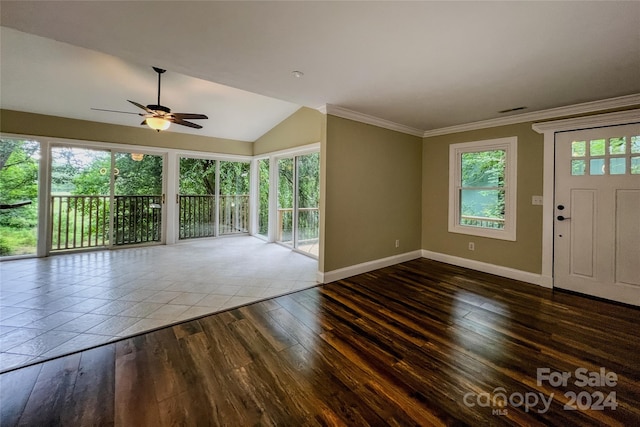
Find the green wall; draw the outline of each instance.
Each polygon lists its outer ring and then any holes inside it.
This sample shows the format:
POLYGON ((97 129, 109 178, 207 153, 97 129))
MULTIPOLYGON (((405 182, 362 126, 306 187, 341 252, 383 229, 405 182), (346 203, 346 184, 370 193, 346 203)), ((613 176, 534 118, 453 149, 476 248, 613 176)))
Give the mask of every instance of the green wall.
POLYGON ((417 137, 350 120, 327 115, 326 138, 322 152, 325 162, 325 174, 324 211, 324 257, 319 270, 326 272, 421 249, 421 175, 422 139, 417 137), (400 239, 400 248, 395 248, 395 239, 400 239))
POLYGON ((246 155, 251 156, 253 152, 253 143, 249 142, 218 138, 171 132, 155 132, 147 128, 125 126, 73 119, 9 110, 0 110, 0 131, 7 133, 74 139, 78 140, 128 144, 146 146, 208 152, 226 154, 246 155))
POLYGON ((274 152, 299 146, 320 142, 322 137, 322 129, 324 125, 324 115, 318 111, 307 107, 303 107, 298 110, 255 141, 252 154, 257 155, 274 152))
POLYGON ((422 186, 422 248, 430 251, 479 261, 534 273, 541 273, 542 258, 542 206, 532 205, 531 198, 535 195, 542 195, 543 177, 543 136, 532 130, 532 122, 424 138, 423 143, 422 186), (507 137, 517 136, 518 140, 516 241, 508 241, 467 235, 448 232, 449 144, 507 137), (468 250, 468 242, 475 242, 475 251, 468 250))

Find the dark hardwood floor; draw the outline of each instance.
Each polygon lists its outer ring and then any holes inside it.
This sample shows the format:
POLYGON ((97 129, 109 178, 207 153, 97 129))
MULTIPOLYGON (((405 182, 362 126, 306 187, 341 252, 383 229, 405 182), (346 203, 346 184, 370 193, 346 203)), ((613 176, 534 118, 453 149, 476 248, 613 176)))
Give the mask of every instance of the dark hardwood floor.
POLYGON ((104 425, 135 426, 370 425, 374 426, 445 425, 640 425, 640 309, 586 298, 421 259, 195 320, 0 375, 1 394, 0 422, 1 426, 91 426, 104 425), (571 374, 564 385, 559 381, 563 372, 571 374))

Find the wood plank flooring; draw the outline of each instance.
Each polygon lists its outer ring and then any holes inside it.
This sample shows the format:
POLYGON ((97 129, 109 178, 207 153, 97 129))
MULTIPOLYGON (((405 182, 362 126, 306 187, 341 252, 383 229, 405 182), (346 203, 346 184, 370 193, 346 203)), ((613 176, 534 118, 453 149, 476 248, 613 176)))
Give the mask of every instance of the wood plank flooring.
POLYGON ((640 425, 640 309, 584 298, 427 260, 421 259, 177 325, 0 375, 0 425, 5 426, 174 426, 245 426, 264 425, 298 426, 561 425, 640 425), (617 375, 616 386, 576 385, 578 367, 590 372, 611 371, 617 375), (572 374, 565 385, 537 382, 537 368, 572 374), (603 397, 615 392, 616 410, 605 405, 603 410, 586 409, 603 397), (576 405, 577 410, 565 410, 565 404, 576 405), (571 403, 571 392, 579 399, 571 403))

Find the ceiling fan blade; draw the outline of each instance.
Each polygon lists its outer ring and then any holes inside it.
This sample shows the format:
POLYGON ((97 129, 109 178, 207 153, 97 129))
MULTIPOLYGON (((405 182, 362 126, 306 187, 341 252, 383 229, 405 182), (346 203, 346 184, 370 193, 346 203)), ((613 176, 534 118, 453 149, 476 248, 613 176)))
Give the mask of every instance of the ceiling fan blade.
POLYGON ((155 111, 151 110, 145 106, 136 102, 129 100, 127 101, 141 109, 145 110, 146 112, 150 114, 154 114, 154 112, 155 111))
POLYGON ((165 120, 167 120, 173 123, 197 129, 201 129, 202 127, 203 126, 193 123, 174 117, 171 118, 165 120))
POLYGON ((202 114, 190 113, 172 113, 173 116, 177 119, 208 119, 207 115, 202 114))
POLYGON ((91 110, 109 112, 119 113, 130 114, 141 115, 140 113, 123 111, 117 110, 106 109, 96 108, 91 108, 91 110))

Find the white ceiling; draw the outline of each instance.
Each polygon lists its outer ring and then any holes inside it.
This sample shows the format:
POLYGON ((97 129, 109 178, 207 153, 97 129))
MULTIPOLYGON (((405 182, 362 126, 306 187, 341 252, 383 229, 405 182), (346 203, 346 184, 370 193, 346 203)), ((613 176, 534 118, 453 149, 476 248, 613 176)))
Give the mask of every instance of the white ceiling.
MULTIPOLYGON (((215 136, 225 126, 225 137, 252 140, 294 111, 297 105, 313 107, 331 104, 422 130, 428 130, 504 116, 497 111, 526 105, 524 113, 640 92, 640 2, 432 2, 241 2, 206 2, 1 1, 1 25, 112 55, 108 56, 63 45, 40 47, 45 50, 5 49, 5 31, 2 35, 2 108, 20 102, 23 109, 47 113, 65 103, 65 116, 108 121, 112 113, 88 114, 89 107, 127 109, 126 98, 145 104, 155 102, 155 77, 150 64, 169 69, 163 78, 163 103, 174 110, 210 114, 203 131, 215 136), (292 78, 291 70, 303 70, 304 78, 292 78), (21 85, 19 93, 12 90, 15 78, 21 85), (211 84, 185 77, 190 76, 219 84, 211 84), (71 83, 76 89, 58 90, 71 83), (244 90, 270 98, 254 97, 244 90)), ((11 43, 23 35, 12 32, 11 43)))
MULTIPOLYGON (((139 126, 144 118, 133 115, 90 110, 96 108, 140 113, 144 111, 138 109, 126 100, 132 100, 144 105, 157 103, 157 75, 150 66, 127 62, 113 56, 3 27, 1 28, 0 101, 1 108, 131 126, 139 126)), ((161 103, 176 112, 204 113, 209 119, 191 121, 204 127, 200 130, 174 125, 168 130, 245 141, 254 141, 278 123, 297 110, 299 105, 291 103, 168 71, 162 75, 161 103)))

